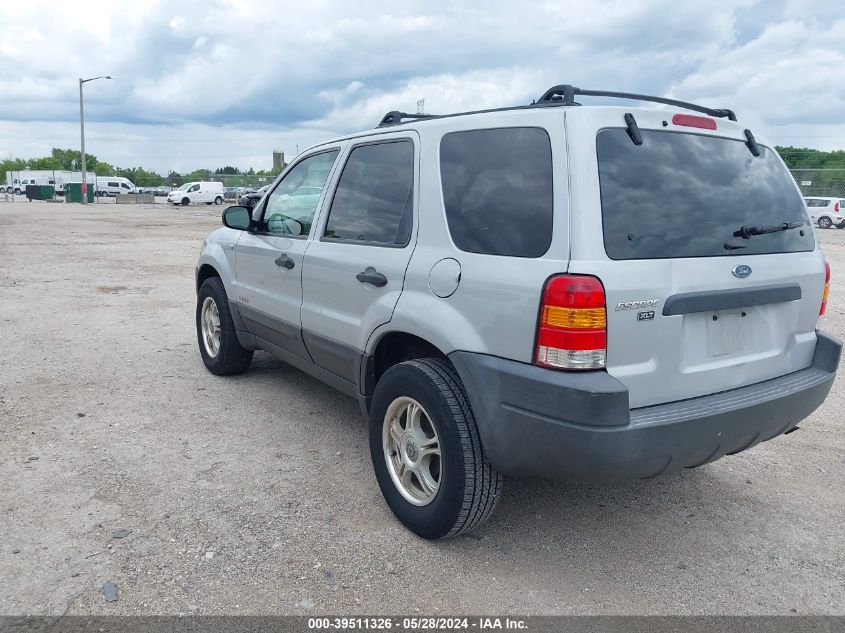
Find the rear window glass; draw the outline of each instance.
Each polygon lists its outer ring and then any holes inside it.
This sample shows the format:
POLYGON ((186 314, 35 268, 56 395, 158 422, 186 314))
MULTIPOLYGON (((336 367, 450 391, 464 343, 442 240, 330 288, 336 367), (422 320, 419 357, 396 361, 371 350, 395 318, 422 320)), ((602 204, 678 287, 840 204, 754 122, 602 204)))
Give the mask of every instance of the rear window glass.
POLYGON ((546 253, 551 243, 553 218, 552 157, 549 137, 544 129, 523 127, 480 130, 450 133, 442 138, 440 150, 440 167, 445 210, 450 233, 456 246, 463 251, 496 255, 524 257, 538 257, 546 253))
POLYGON ((650 259, 762 254, 813 250, 815 242, 803 201, 789 173, 770 149, 760 146, 761 156, 754 157, 744 142, 709 136, 659 131, 642 130, 643 144, 636 146, 624 128, 602 129, 597 135, 597 150, 601 195, 605 250, 611 259, 650 259), (743 238, 734 235, 742 226, 767 225, 800 222, 802 227, 743 238))
POLYGON ((412 218, 414 169, 414 148, 410 139, 393 142, 363 145, 353 149, 342 172, 331 206, 325 232, 325 238, 395 245, 405 245, 409 242, 412 218))

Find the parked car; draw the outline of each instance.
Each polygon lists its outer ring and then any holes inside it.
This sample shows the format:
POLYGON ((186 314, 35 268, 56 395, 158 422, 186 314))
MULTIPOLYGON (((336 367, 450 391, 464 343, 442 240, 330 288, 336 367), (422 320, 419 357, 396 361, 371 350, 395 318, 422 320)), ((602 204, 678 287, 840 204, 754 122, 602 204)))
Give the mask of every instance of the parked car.
MULTIPOLYGON (((667 108, 577 106, 578 88, 555 85, 533 105, 436 117, 389 112, 377 129, 323 143, 301 153, 253 211, 239 205, 224 210, 223 227, 207 236, 196 269, 198 350, 207 369, 218 376, 247 371, 255 350, 264 350, 356 399, 369 422, 369 447, 377 481, 390 509, 408 528, 424 538, 450 537, 473 529, 490 515, 502 491, 503 475, 609 480, 652 477, 705 464, 792 431, 828 396, 838 365, 842 344, 816 328, 827 302, 830 274, 797 186, 773 147, 736 122, 733 112, 662 99, 667 108)), ((589 96, 633 97, 590 90, 589 96)))
POLYGON ((845 205, 845 199, 834 197, 805 197, 805 202, 809 216, 820 228, 828 228, 835 226, 840 229, 845 228, 845 216, 843 212, 845 205))
POLYGON ((270 187, 270 185, 262 187, 256 191, 244 194, 239 197, 238 202, 241 205, 251 209, 258 203, 270 187))
POLYGON ((204 202, 209 205, 213 203, 219 205, 223 204, 224 189, 221 182, 188 182, 168 194, 167 199, 167 203, 185 205, 204 202))
POLYGON ((236 200, 238 197, 237 192, 237 188, 233 187, 224 187, 224 195, 225 199, 230 200, 236 200))
POLYGON ((102 197, 116 196, 123 194, 135 193, 137 190, 134 184, 129 180, 123 177, 110 176, 104 177, 98 176, 96 179, 96 188, 95 195, 102 197))

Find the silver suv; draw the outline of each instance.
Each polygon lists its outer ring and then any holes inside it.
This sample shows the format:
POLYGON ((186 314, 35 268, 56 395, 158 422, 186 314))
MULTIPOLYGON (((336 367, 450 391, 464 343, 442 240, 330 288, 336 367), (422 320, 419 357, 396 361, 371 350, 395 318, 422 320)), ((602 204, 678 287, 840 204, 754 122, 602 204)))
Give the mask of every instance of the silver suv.
POLYGON ((264 350, 355 398, 369 421, 370 449, 377 481, 390 508, 409 529, 426 538, 448 537, 473 529, 490 515, 502 491, 502 474, 609 480, 650 477, 699 466, 789 432, 824 401, 834 379, 842 344, 815 329, 826 303, 829 274, 798 189, 777 153, 736 122, 734 113, 666 99, 555 86, 532 105, 442 116, 389 113, 377 128, 314 146, 296 158, 253 210, 232 206, 223 213, 224 226, 205 239, 196 272, 198 344, 205 366, 218 376, 246 371, 255 350, 264 350), (578 94, 655 101, 670 108, 578 107, 578 94))

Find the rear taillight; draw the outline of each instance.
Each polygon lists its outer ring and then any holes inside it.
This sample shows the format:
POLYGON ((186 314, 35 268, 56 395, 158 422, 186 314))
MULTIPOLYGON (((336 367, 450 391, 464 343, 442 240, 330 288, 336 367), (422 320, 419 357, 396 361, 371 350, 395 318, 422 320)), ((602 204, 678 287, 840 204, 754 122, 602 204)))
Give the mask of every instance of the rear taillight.
POLYGON ((536 365, 550 368, 584 370, 604 368, 606 363, 606 313, 604 288, 597 277, 583 275, 555 275, 545 283, 538 322, 534 361, 536 365))
POLYGON ((835 213, 839 213, 840 211, 840 203, 837 201, 834 206, 834 211, 835 213))
POLYGON ((829 264, 825 261, 825 281, 824 285, 821 305, 819 313, 820 317, 825 314, 829 294, 830 284, 830 269, 829 264))

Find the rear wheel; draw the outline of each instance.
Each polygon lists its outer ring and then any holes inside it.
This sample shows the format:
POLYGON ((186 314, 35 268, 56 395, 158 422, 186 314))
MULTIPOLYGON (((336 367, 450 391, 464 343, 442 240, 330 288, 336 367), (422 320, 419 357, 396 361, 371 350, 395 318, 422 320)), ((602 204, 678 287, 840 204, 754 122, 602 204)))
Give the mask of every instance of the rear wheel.
POLYGON ((823 217, 819 218, 818 222, 818 226, 821 228, 826 229, 830 228, 832 224, 832 222, 829 218, 823 216, 823 217))
POLYGON ((436 539, 458 535, 473 529, 488 519, 495 507, 502 488, 502 479, 485 458, 471 407, 463 387, 453 367, 445 359, 429 358, 404 362, 391 367, 377 383, 371 408, 369 427, 371 457, 379 486, 389 507, 404 525, 423 538, 436 539))
POLYGON ((240 345, 229 306, 226 292, 220 277, 211 277, 202 284, 197 297, 196 320, 198 343, 203 362, 209 371, 217 375, 227 375, 241 373, 249 367, 254 353, 240 345))
POLYGON ((219 196, 215 198, 215 204, 219 206, 220 204, 221 206, 223 202, 223 198, 219 196))

